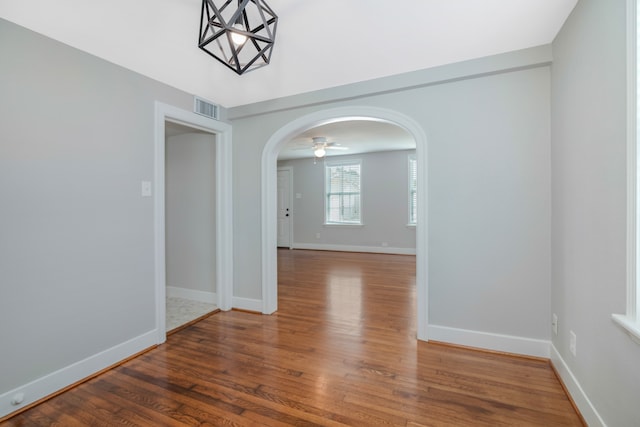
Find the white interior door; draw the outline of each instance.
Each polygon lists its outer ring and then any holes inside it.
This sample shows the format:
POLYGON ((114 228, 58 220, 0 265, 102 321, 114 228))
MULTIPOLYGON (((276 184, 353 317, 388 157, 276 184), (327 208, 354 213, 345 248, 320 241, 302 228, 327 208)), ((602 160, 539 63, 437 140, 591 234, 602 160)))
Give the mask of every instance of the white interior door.
POLYGON ((277 241, 277 247, 286 247, 291 248, 292 230, 291 232, 292 224, 291 193, 291 178, 292 172, 290 168, 284 169, 278 169, 277 176, 277 207, 278 211, 277 216, 278 220, 277 241))

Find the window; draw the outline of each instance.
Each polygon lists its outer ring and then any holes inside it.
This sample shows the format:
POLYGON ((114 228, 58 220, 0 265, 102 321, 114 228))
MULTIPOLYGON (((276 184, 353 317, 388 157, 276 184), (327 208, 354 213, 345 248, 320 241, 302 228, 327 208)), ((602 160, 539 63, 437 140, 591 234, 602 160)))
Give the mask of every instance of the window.
POLYGON ((627 304, 625 315, 614 314, 613 319, 627 330, 632 339, 640 343, 640 284, 638 271, 640 270, 640 201, 639 186, 640 173, 638 155, 640 151, 638 147, 639 136, 638 127, 640 120, 638 116, 640 110, 638 89, 640 85, 640 80, 638 74, 640 67, 638 63, 638 46, 640 46, 638 28, 640 28, 637 4, 637 0, 628 0, 628 30, 628 58, 627 83, 628 87, 627 118, 627 172, 628 176, 627 185, 627 304))
POLYGON ((417 161, 415 155, 410 155, 408 161, 408 187, 409 191, 408 195, 409 209, 409 225, 416 225, 417 221, 417 161))
POLYGON ((361 224, 361 161, 354 162, 334 164, 329 163, 325 165, 325 172, 326 176, 325 187, 326 199, 325 224, 361 224))

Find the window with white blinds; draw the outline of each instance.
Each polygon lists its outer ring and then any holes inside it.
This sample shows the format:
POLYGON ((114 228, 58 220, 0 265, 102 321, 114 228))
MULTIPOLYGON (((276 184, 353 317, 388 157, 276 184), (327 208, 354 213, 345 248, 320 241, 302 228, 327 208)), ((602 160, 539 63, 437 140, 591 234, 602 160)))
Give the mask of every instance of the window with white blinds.
POLYGON ((326 201, 325 204, 325 223, 330 224, 361 224, 361 161, 347 163, 333 164, 329 163, 325 165, 325 171, 326 175, 325 186, 326 201))
POLYGON ((409 204, 408 208, 409 214, 409 225, 415 225, 417 222, 417 161, 414 155, 410 155, 408 162, 408 174, 409 204))

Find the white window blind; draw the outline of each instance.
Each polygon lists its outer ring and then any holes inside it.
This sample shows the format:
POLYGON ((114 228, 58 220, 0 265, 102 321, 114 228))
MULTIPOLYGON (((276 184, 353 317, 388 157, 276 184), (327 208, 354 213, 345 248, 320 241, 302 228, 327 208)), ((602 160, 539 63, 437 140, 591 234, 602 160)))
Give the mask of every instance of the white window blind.
POLYGON ((326 181, 325 189, 326 191, 326 201, 325 222, 328 224, 361 224, 361 165, 358 161, 357 163, 329 164, 325 165, 326 181))
POLYGON ((417 161, 415 156, 409 156, 408 167, 408 177, 409 199, 409 224, 417 224, 417 161))

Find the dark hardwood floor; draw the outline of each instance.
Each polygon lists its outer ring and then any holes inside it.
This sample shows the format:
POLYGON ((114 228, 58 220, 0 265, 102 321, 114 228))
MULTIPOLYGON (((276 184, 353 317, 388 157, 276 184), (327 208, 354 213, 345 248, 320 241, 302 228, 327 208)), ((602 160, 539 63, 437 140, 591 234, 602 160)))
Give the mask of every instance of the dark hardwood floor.
POLYGON ((279 250, 279 312, 270 316, 235 311, 218 313, 170 336, 167 343, 8 420, 3 426, 139 425, 144 426, 201 425, 220 426, 332 426, 349 425, 372 426, 390 425, 405 426, 576 426, 582 424, 548 362, 416 341, 415 311, 415 258, 411 256, 279 250))

